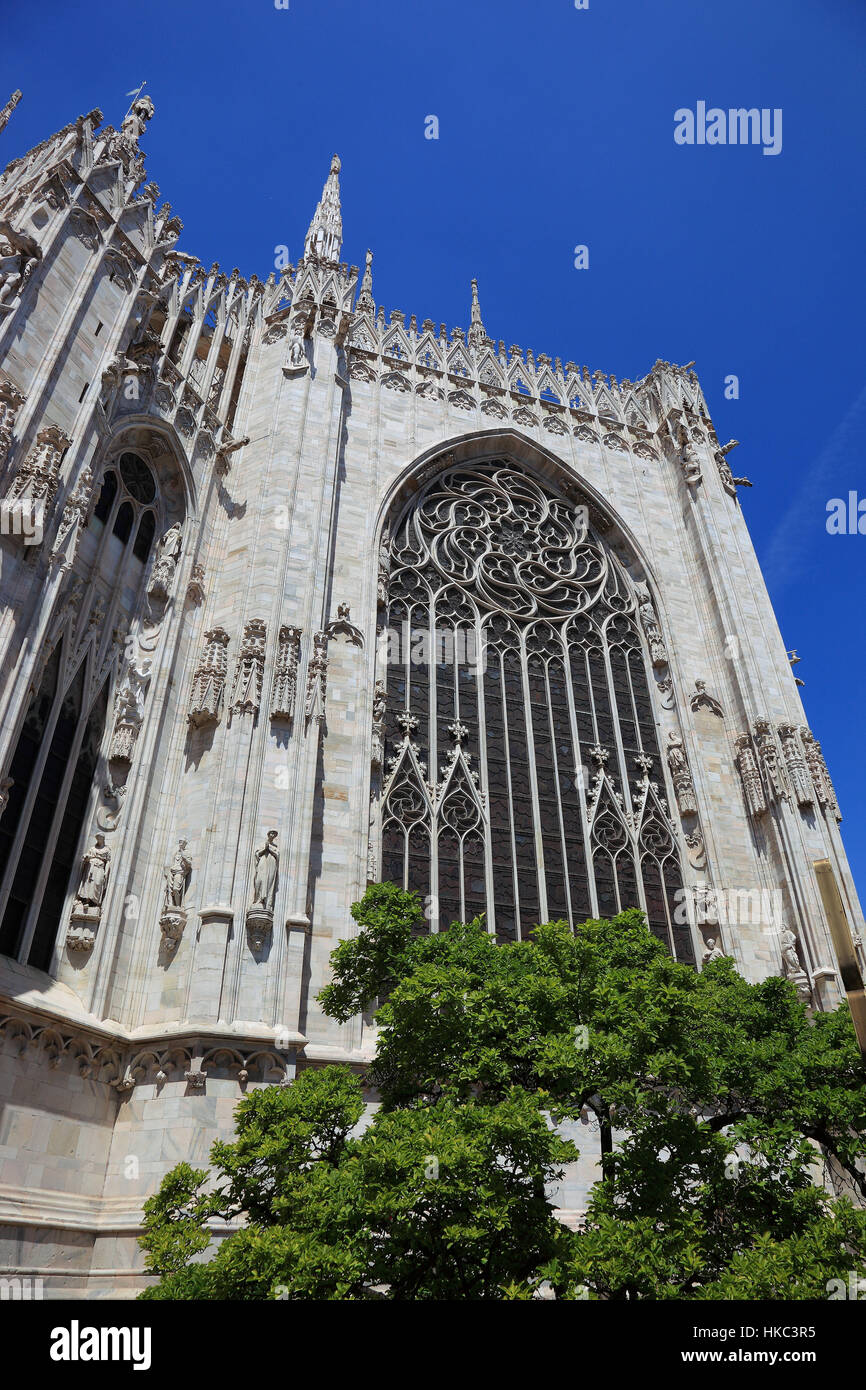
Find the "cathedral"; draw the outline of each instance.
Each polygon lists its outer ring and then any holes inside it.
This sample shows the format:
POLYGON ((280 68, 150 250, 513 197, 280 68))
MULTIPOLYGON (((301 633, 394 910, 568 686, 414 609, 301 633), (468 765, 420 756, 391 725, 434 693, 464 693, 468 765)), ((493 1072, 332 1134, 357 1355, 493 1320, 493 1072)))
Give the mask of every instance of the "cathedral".
MULTIPOLYGON (((740 506, 740 490, 693 369, 659 360, 636 382, 490 337, 473 280, 464 329, 376 305, 371 251, 362 270, 341 260, 340 160, 334 155, 298 259, 261 278, 205 266, 181 245, 182 223, 146 176, 141 146, 154 106, 139 93, 119 130, 92 110, 4 167, 0 193, 0 1276, 43 1279, 47 1297, 131 1297, 142 1287, 141 1204, 177 1161, 203 1165, 249 1087, 290 1083, 300 1067, 369 1062, 376 1034, 369 1016, 338 1026, 317 1005, 334 946, 354 930, 350 910, 370 882, 389 880, 419 892, 430 932, 480 914, 499 942, 517 941, 551 918, 577 923, 636 905, 672 956, 694 968, 723 953, 749 981, 783 974, 813 1011, 833 1009, 845 995, 813 864, 829 859, 855 942, 863 920, 839 831, 840 812, 818 739, 808 722, 740 506)), ((579 1184, 563 1187, 563 1219, 580 1209, 579 1184)), ((16 94, 0 114, 4 142, 13 137, 16 94)))

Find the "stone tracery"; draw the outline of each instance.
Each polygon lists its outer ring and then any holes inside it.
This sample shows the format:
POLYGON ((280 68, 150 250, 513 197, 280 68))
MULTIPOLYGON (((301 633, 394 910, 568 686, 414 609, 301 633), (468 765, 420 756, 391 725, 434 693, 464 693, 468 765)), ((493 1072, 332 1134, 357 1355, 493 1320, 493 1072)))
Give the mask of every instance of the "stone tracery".
POLYGON ((382 876, 416 889, 430 900, 430 920, 440 928, 485 911, 489 927, 504 941, 528 934, 536 922, 559 916, 574 922, 630 906, 645 907, 651 928, 680 959, 694 961, 689 927, 674 920, 674 896, 682 882, 675 833, 664 797, 649 779, 649 767, 662 769, 634 592, 621 565, 589 523, 588 508, 501 459, 468 465, 451 464, 432 476, 390 530, 389 563, 378 568, 388 584, 389 667, 387 680, 386 769, 382 798, 382 876))

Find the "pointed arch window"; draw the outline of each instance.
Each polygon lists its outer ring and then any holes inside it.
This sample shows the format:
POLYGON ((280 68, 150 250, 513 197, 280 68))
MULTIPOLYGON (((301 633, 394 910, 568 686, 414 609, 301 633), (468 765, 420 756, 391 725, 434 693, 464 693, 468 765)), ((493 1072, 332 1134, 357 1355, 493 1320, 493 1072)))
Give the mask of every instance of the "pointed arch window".
POLYGON ((92 803, 100 753, 108 719, 110 648, 106 634, 125 629, 139 607, 157 527, 157 485, 149 464, 138 455, 127 451, 106 470, 95 508, 86 529, 87 551, 83 557, 88 577, 84 604, 73 604, 64 639, 56 641, 25 715, 8 770, 8 802, 0 817, 0 954, 15 956, 41 969, 50 969, 56 936, 78 864, 84 828, 92 803))
POLYGON ((124 452, 114 466, 106 471, 88 530, 101 534, 104 530, 116 542, 103 547, 100 568, 112 570, 122 563, 126 548, 133 537, 132 556, 143 565, 147 563, 154 540, 156 524, 155 510, 157 491, 155 479, 149 465, 136 453, 124 452))
POLYGON ((590 527, 586 510, 504 458, 448 467, 418 492, 390 530, 386 743, 381 795, 381 877, 420 891, 434 930, 482 912, 500 940, 525 938, 539 922, 559 917, 574 924, 635 906, 645 910, 650 928, 680 960, 695 963, 690 931, 675 922, 675 895, 682 882, 676 831, 670 817, 647 670, 631 583, 604 538, 590 527))

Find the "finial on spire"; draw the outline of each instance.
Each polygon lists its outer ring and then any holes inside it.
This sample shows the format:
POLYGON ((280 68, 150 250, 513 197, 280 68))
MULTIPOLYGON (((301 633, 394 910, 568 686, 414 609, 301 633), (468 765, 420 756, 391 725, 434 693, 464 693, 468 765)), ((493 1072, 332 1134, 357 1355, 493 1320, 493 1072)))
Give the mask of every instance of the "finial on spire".
POLYGON ((339 175, 342 163, 336 153, 332 158, 328 177, 305 239, 304 260, 311 259, 320 260, 335 264, 339 262, 342 239, 342 226, 340 200, 339 175))
POLYGON ((471 324, 468 336, 468 340, 474 347, 482 347, 487 340, 487 335, 482 322, 478 292, 477 281, 474 277, 471 282, 472 295, 471 314, 471 324))
POLYGON ((0 111, 0 131, 2 131, 8 123, 12 113, 22 97, 22 91, 17 89, 12 95, 7 103, 0 111))
POLYGON ((366 252, 365 270, 363 274, 361 286, 356 306, 356 311, 375 315, 376 307, 372 295, 372 269, 373 253, 369 248, 366 252))

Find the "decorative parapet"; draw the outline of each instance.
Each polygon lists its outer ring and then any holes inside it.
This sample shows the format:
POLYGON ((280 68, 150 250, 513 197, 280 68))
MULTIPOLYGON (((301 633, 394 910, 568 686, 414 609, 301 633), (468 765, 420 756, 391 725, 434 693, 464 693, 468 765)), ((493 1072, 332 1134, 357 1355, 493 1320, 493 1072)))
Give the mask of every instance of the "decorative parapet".
POLYGON ((689 413, 696 420, 692 438, 707 440, 697 421, 710 419, 696 375, 688 369, 659 361, 642 381, 634 382, 568 363, 512 345, 507 352, 504 339, 496 346, 483 329, 475 285, 473 289, 472 322, 468 335, 459 327, 448 335, 446 326, 425 318, 419 329, 417 318, 393 310, 387 323, 383 308, 374 315, 369 255, 361 290, 347 338, 350 377, 435 400, 448 398, 452 404, 503 419, 512 410, 516 423, 540 424, 551 433, 571 432, 588 442, 604 442, 607 448, 626 449, 629 438, 639 456, 658 458, 649 440, 669 414, 689 413))

